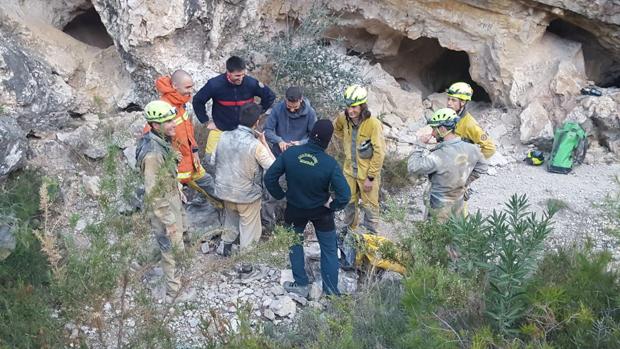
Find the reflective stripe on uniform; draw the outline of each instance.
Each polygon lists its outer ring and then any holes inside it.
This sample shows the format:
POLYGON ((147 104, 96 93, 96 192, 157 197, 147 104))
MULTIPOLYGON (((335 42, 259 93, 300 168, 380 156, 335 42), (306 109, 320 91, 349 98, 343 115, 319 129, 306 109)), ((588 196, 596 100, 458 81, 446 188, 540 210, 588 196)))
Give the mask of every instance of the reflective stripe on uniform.
POLYGON ((182 180, 191 178, 192 174, 191 172, 179 172, 177 175, 177 179, 182 180))
POLYGON ((253 97, 248 99, 239 101, 230 101, 220 100, 216 100, 216 102, 223 106, 228 106, 226 107, 235 106, 242 106, 248 103, 253 102, 254 102, 254 98, 253 97))

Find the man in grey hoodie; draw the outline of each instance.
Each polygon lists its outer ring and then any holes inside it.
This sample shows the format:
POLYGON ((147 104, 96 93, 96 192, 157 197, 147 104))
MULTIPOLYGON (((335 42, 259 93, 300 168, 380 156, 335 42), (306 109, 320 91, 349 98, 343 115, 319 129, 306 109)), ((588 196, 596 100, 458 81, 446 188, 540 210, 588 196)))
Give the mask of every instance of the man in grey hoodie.
POLYGON ((266 139, 270 143, 272 151, 277 157, 289 147, 295 145, 305 144, 308 140, 308 136, 314 125, 317 119, 316 113, 307 98, 303 97, 302 91, 300 87, 294 86, 288 88, 285 94, 285 99, 274 106, 267 120, 264 128, 266 139))

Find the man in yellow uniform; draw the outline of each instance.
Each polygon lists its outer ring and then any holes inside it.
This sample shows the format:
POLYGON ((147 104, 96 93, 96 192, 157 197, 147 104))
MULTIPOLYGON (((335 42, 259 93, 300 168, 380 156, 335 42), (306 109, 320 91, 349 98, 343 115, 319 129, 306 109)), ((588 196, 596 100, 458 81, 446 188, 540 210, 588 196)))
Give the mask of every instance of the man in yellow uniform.
POLYGON ((350 229, 355 229, 359 221, 357 205, 361 198, 361 206, 364 213, 364 226, 371 232, 376 233, 379 220, 379 200, 380 177, 385 155, 385 141, 381 121, 371 115, 367 105, 368 93, 364 87, 357 85, 351 85, 345 91, 344 96, 347 106, 344 112, 338 116, 334 122, 334 135, 341 140, 345 155, 344 168, 344 174, 351 191, 351 199, 345 210, 345 222, 350 229))
POLYGON ((464 141, 478 145, 485 159, 490 158, 495 152, 496 148, 493 140, 489 138, 466 108, 467 103, 471 100, 473 94, 473 90, 471 86, 464 82, 456 82, 450 86, 447 92, 448 96, 447 101, 447 106, 455 111, 458 116, 458 120, 455 131, 456 135, 464 141))

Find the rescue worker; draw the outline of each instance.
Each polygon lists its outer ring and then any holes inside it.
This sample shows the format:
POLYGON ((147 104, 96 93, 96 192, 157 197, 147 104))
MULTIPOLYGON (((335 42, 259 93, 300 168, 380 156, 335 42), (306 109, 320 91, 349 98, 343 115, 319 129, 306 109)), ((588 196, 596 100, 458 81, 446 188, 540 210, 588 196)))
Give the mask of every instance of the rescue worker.
MULTIPOLYGON (((176 127, 175 137, 172 140, 172 145, 181 155, 177 170, 177 178, 179 182, 190 187, 205 196, 211 203, 215 207, 220 209, 223 207, 221 202, 213 197, 214 184, 213 179, 204 169, 200 162, 198 151, 198 143, 196 142, 193 125, 190 116, 185 107, 190 100, 193 87, 193 80, 190 74, 182 70, 177 70, 170 77, 166 76, 158 78, 155 83, 156 88, 160 95, 160 99, 167 102, 177 110, 177 114, 175 119, 176 127)), ((148 133, 151 129, 147 123, 143 132, 148 133)))
POLYGON ((351 85, 344 91, 344 96, 347 106, 343 114, 339 115, 334 122, 335 136, 341 140, 345 155, 344 166, 344 174, 351 191, 351 200, 345 209, 345 221, 349 229, 356 229, 359 220, 358 209, 358 203, 361 198, 361 206, 364 213, 364 225, 371 233, 377 233, 379 218, 379 191, 381 179, 381 171, 385 155, 385 141, 381 121, 372 115, 367 105, 368 92, 364 87, 357 85, 351 85))
POLYGON ((136 152, 136 159, 144 177, 145 193, 145 206, 152 230, 160 247, 162 266, 167 283, 166 292, 166 302, 191 300, 194 296, 194 290, 190 288, 181 293, 181 284, 176 272, 175 253, 183 248, 182 235, 183 230, 182 217, 182 196, 177 179, 177 162, 179 155, 171 143, 176 136, 178 112, 173 106, 166 102, 158 100, 145 105, 145 118, 150 127, 150 131, 139 140, 136 152))
POLYGON ((271 149, 275 156, 279 156, 283 152, 290 147, 296 145, 305 144, 308 139, 308 135, 312 129, 317 119, 316 113, 308 99, 304 97, 300 87, 294 86, 287 89, 285 95, 285 99, 274 106, 267 120, 264 128, 266 138, 271 145, 271 149))
POLYGON ((493 140, 489 138, 466 108, 467 104, 471 99, 473 94, 473 90, 471 86, 464 82, 458 82, 451 85, 447 91, 447 107, 452 109, 457 112, 458 117, 455 132, 462 140, 478 145, 482 153, 486 159, 490 158, 496 151, 496 147, 493 140))
POLYGON ((258 242, 262 232, 261 219, 260 219, 263 171, 269 168, 275 159, 268 146, 263 133, 255 131, 263 108, 251 101, 241 107, 239 113, 239 125, 235 130, 223 132, 213 155, 216 164, 215 191, 216 195, 224 201, 225 216, 224 225, 226 231, 222 236, 223 247, 221 253, 225 256, 230 255, 233 242, 239 237, 241 249, 246 249, 253 243, 258 242))
POLYGON ((226 72, 208 80, 195 96, 192 102, 194 111, 201 123, 208 122, 207 128, 210 130, 205 151, 208 160, 213 152, 220 137, 222 131, 230 131, 235 130, 239 123, 240 107, 246 104, 253 102, 255 97, 260 97, 260 103, 263 112, 268 111, 275 99, 275 95, 270 88, 252 77, 246 75, 246 64, 242 58, 232 55, 226 62, 226 72), (212 120, 207 116, 205 103, 213 99, 212 110, 212 120))
POLYGON ((420 176, 428 176, 431 184, 430 191, 430 214, 436 216, 439 222, 445 222, 453 214, 464 214, 464 196, 467 186, 487 171, 487 165, 478 146, 464 141, 455 134, 458 117, 455 111, 450 108, 444 108, 435 112, 429 122, 432 129, 432 136, 437 139, 438 144, 428 153, 425 147, 421 146, 408 158, 408 170, 410 174, 420 176))
MULTIPOLYGON (((286 196, 287 202, 285 213, 285 224, 292 227, 303 241, 303 233, 308 222, 312 222, 319 242, 321 253, 320 260, 323 290, 328 295, 339 295, 338 284, 338 273, 339 265, 337 251, 337 239, 334 220, 334 212, 345 207, 350 199, 350 189, 336 160, 325 152, 333 133, 333 124, 328 120, 318 120, 312 129, 307 144, 293 147, 279 156, 265 175, 265 186, 274 198, 281 199, 286 196), (288 187, 285 193, 277 180, 285 173, 288 187), (332 201, 330 191, 335 193, 332 201)), ((305 270, 303 245, 299 242, 290 248, 289 255, 295 282, 284 283, 285 290, 307 297, 309 292, 309 281, 305 270)))

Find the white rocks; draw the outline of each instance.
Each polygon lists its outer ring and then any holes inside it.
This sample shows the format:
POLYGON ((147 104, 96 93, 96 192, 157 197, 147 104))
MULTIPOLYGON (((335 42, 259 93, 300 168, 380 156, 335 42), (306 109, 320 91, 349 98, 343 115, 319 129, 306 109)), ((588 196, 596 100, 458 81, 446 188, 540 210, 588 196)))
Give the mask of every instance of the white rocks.
POLYGON ((22 167, 25 163, 26 157, 26 153, 28 146, 25 133, 13 118, 0 116, 0 179, 12 172, 22 167))
POLYGON ((276 319, 276 315, 274 313, 271 309, 268 308, 263 311, 263 316, 269 320, 272 321, 276 319))
POLYGON ((83 175, 82 178, 82 182, 85 190, 87 194, 94 198, 95 198, 99 197, 101 193, 100 188, 100 181, 101 181, 99 176, 91 176, 83 175))
POLYGON ((16 240, 13 234, 12 227, 3 223, 0 227, 0 261, 6 259, 12 252, 16 246, 16 240))
POLYGON ((188 324, 191 326, 189 327, 195 328, 200 324, 200 320, 194 317, 192 317, 188 319, 188 324))
POLYGON ((280 295, 284 295, 286 292, 284 288, 281 285, 277 285, 271 288, 271 292, 276 296, 280 295))
POLYGON ((272 301, 269 307, 275 315, 282 317, 293 317, 296 313, 296 304, 294 300, 289 296, 285 295, 286 296, 280 296, 272 301))
POLYGON ((521 121, 520 130, 520 139, 523 144, 536 144, 542 142, 549 142, 553 140, 553 126, 546 109, 537 101, 530 104, 519 116, 521 121))
POLYGON ((311 300, 318 300, 322 295, 322 281, 318 280, 310 284, 309 294, 308 298, 311 300))
POLYGON ((503 155, 500 152, 496 151, 494 155, 486 161, 490 166, 503 167, 509 164, 509 160, 503 155))
POLYGON ((293 276, 292 271, 291 269, 282 269, 280 272, 280 285, 282 285, 287 281, 293 282, 294 280, 293 276))
POLYGON ((318 242, 312 242, 307 245, 304 246, 304 251, 305 257, 311 259, 316 260, 320 260, 320 246, 318 242))

